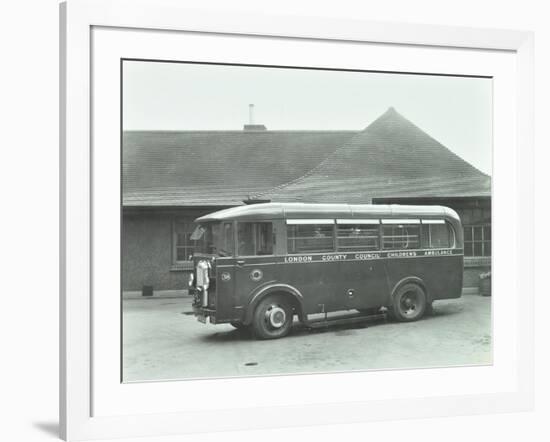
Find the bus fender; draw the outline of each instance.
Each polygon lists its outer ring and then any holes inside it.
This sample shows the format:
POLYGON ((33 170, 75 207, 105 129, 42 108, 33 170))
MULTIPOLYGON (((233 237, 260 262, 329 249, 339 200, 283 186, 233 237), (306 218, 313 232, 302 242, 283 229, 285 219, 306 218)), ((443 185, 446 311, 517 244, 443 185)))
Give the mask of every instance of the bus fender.
POLYGON ((413 283, 419 285, 424 291, 426 293, 427 301, 431 303, 431 298, 429 293, 424 282, 421 278, 414 276, 409 276, 402 279, 395 284, 391 293, 391 299, 393 304, 394 295, 402 286, 409 283, 413 283))
POLYGON ((243 322, 246 326, 251 323, 253 314, 259 302, 267 296, 274 293, 285 293, 295 299, 301 311, 303 307, 303 296, 299 290, 287 284, 277 283, 269 283, 257 289, 253 295, 246 309, 243 322))

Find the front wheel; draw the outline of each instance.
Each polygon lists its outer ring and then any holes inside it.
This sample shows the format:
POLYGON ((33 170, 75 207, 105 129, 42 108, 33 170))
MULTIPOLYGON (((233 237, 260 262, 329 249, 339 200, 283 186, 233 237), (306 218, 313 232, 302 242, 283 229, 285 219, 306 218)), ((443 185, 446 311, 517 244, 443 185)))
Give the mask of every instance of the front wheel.
POLYGON ((394 296, 392 309, 393 315, 397 320, 407 322, 418 320, 423 316, 427 308, 427 298, 423 289, 417 284, 410 283, 404 285, 398 289, 394 296))
POLYGON ((251 325, 255 336, 260 339, 272 339, 284 337, 290 332, 293 320, 293 310, 289 302, 282 296, 268 296, 259 303, 254 312, 253 320, 251 325))

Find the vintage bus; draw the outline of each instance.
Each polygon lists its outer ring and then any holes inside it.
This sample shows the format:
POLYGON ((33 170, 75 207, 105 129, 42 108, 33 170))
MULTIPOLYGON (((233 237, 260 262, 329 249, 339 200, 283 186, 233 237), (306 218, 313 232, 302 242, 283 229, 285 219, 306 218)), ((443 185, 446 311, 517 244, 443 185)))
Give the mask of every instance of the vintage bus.
POLYGON ((370 205, 283 203, 261 203, 221 210, 197 219, 198 226, 191 236, 198 246, 193 258, 194 271, 189 280, 190 292, 194 294, 193 309, 198 321, 214 324, 229 323, 238 328, 251 328, 255 336, 261 339, 279 338, 289 334, 295 317, 307 327, 325 325, 331 321, 341 323, 388 313, 401 322, 418 320, 431 310, 433 301, 461 297, 463 268, 463 232, 459 216, 450 208, 438 206, 370 205), (333 312, 347 312, 343 316, 333 312))

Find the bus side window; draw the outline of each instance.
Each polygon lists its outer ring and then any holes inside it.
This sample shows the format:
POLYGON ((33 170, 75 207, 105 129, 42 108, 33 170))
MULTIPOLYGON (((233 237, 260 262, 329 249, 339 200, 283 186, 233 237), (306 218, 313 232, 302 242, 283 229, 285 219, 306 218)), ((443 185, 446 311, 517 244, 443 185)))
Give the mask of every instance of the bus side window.
POLYGON ((388 224, 383 226, 383 236, 382 234, 383 249, 389 250, 418 249, 420 246, 420 224, 388 224))
POLYGON ((338 250, 343 251, 354 251, 369 250, 367 251, 379 250, 379 224, 338 224, 337 228, 338 246, 338 250))
POLYGON ((287 248, 289 254, 330 252, 334 251, 334 224, 287 224, 287 248))
POLYGON ((256 223, 252 222, 239 222, 237 230, 238 250, 238 256, 245 256, 268 255, 273 255, 273 232, 272 223, 268 222, 260 222, 256 223))
POLYGON ((454 246, 454 238, 452 229, 444 220, 422 220, 422 239, 424 248, 449 248, 454 246))

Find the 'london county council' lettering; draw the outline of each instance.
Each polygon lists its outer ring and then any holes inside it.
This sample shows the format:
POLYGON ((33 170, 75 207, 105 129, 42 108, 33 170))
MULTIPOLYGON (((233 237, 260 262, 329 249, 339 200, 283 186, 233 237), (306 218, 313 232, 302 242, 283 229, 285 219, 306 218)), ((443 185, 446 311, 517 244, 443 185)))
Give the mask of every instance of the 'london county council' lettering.
POLYGON ((389 252, 382 254, 376 252, 372 253, 338 254, 328 254, 314 257, 310 255, 302 256, 288 256, 284 258, 284 263, 297 263, 320 262, 329 262, 351 260, 368 260, 379 259, 383 257, 394 258, 403 258, 421 256, 440 256, 451 255, 453 254, 452 250, 428 250, 424 251, 401 251, 389 252))
MULTIPOLYGON (((330 262, 334 261, 355 260, 361 260, 380 259, 380 253, 357 253, 352 255, 345 254, 327 255, 323 255, 315 259, 315 261, 319 261, 330 262)), ((313 256, 307 255, 309 256, 288 256, 284 258, 285 263, 302 263, 313 262, 313 256)))

